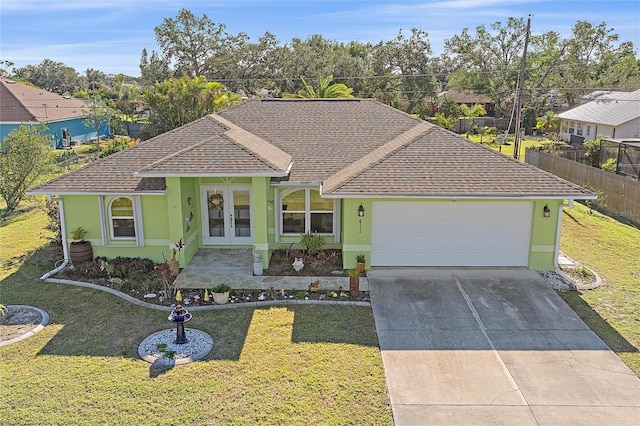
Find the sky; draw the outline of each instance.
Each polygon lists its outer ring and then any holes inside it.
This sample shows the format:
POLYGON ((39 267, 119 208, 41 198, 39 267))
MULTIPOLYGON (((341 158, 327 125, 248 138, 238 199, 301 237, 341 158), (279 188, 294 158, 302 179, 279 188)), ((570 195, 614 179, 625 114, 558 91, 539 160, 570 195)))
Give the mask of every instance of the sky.
POLYGON ((14 62, 16 67, 38 64, 46 58, 72 66, 82 75, 88 67, 108 73, 140 76, 139 64, 142 48, 159 51, 155 38, 154 28, 162 23, 164 18, 175 18, 183 7, 200 17, 205 13, 214 23, 226 25, 228 33, 246 32, 254 42, 267 31, 275 35, 282 44, 296 38, 304 39, 313 34, 321 34, 324 38, 341 42, 357 41, 374 43, 393 39, 400 29, 408 32, 413 26, 427 31, 434 55, 442 53, 445 40, 468 28, 472 32, 479 25, 489 26, 496 21, 506 22, 508 17, 525 18, 532 14, 532 34, 555 31, 565 37, 571 36, 571 27, 579 20, 588 21, 595 25, 604 22, 619 34, 621 41, 631 41, 637 52, 640 47, 640 0, 421 0, 415 1, 347 0, 180 0, 0 0, 0 59, 14 62))

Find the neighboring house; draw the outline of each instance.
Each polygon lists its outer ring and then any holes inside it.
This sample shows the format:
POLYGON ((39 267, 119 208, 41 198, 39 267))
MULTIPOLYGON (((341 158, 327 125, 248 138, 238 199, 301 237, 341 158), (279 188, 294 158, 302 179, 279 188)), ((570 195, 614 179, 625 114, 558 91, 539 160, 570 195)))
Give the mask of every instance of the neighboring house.
POLYGON ((595 92, 584 98, 587 102, 558 115, 561 120, 559 137, 564 141, 574 144, 579 144, 586 140, 592 140, 601 135, 612 138, 640 138, 640 89, 633 92, 595 92))
POLYGON ((298 244, 302 233, 315 232, 325 237, 329 247, 342 248, 345 268, 355 266, 356 254, 364 254, 370 266, 503 266, 553 269, 558 252, 562 206, 566 200, 596 198, 585 189, 376 101, 367 99, 269 99, 248 101, 220 113, 209 115, 36 187, 28 193, 59 197, 66 240, 70 229, 80 226, 86 229, 96 256, 141 256, 159 261, 170 255, 170 245, 182 237, 187 246, 179 258, 184 267, 200 248, 247 247, 261 254, 266 268, 271 250, 298 244))
MULTIPOLYGON (((46 124, 54 146, 60 148, 68 146, 71 141, 79 142, 93 138, 97 136, 96 130, 85 126, 83 121, 85 117, 82 110, 88 108, 83 100, 72 98, 68 96, 64 96, 10 80, 0 79, 0 140, 22 124, 34 124, 39 123, 46 124)), ((104 127, 100 129, 101 136, 111 134, 106 123, 104 127)))
POLYGON ((438 98, 446 97, 451 99, 458 105, 466 104, 467 106, 472 107, 477 104, 479 104, 483 106, 487 114, 486 115, 490 117, 495 117, 495 111, 496 107, 495 103, 489 96, 482 94, 478 94, 467 91, 462 91, 451 89, 439 94, 438 98))

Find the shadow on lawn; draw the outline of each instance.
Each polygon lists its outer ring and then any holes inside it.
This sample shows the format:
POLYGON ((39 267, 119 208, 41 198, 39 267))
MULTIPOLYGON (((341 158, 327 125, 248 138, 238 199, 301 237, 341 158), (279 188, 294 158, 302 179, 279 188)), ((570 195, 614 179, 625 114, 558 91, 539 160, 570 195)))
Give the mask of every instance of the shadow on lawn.
POLYGON ((640 350, 629 342, 588 304, 581 296, 581 292, 572 291, 570 292, 559 292, 559 294, 571 308, 599 338, 616 353, 636 353, 640 350))
MULTIPOLYGON (((39 351, 38 355, 121 357, 138 359, 137 348, 141 341, 151 334, 164 329, 175 329, 167 319, 171 308, 164 310, 149 309, 136 306, 114 295, 97 290, 69 285, 40 282, 38 278, 53 266, 59 254, 54 245, 46 245, 37 250, 22 264, 18 270, 0 282, 0 304, 22 304, 36 306, 47 311, 50 316, 50 324, 61 326, 39 351)), ((369 308, 327 305, 288 305, 285 309, 294 312, 294 321, 291 337, 291 342, 336 343, 377 346, 377 337, 372 313, 369 308)), ((244 348, 247 335, 256 310, 279 308, 265 308, 240 307, 240 308, 199 311, 192 311, 193 317, 187 327, 203 330, 213 337, 215 347, 204 360, 238 360, 244 348)), ((165 372, 152 370, 151 374, 162 374, 165 372)))

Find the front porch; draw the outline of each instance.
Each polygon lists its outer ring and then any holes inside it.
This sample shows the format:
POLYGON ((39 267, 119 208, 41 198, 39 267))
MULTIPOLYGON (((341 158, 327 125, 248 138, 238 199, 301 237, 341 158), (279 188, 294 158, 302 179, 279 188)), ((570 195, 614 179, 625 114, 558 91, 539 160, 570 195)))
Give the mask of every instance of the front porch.
MULTIPOLYGON (((234 289, 259 290, 277 289, 294 290, 307 290, 310 284, 316 280, 320 280, 320 291, 327 290, 349 289, 349 278, 324 276, 319 277, 311 276, 253 276, 253 255, 251 249, 247 248, 239 249, 199 249, 188 264, 177 277, 174 283, 175 289, 210 289, 221 283, 227 284, 234 289)), ((369 291, 367 277, 360 277, 360 291, 369 291)))

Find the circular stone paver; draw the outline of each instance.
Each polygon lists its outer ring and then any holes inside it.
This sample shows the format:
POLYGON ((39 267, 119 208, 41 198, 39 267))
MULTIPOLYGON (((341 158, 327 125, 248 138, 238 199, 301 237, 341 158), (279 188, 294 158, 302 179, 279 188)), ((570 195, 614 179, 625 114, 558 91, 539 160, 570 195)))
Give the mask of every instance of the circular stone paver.
POLYGON ((30 337, 44 328, 49 322, 49 316, 47 312, 39 308, 26 305, 7 305, 5 315, 10 318, 0 328, 3 334, 6 330, 8 336, 18 335, 3 341, 1 334, 0 337, 0 347, 6 346, 20 341, 30 337), (14 328, 19 325, 18 329, 14 328))
POLYGON ((144 360, 155 365, 177 365, 186 364, 204 358, 213 348, 213 339, 209 334, 203 331, 195 329, 185 328, 185 334, 188 342, 183 344, 178 344, 174 343, 176 336, 176 329, 171 329, 163 330, 150 335, 141 342, 138 348, 138 355, 144 360), (164 352, 171 351, 175 352, 174 358, 170 358, 158 349, 158 344, 165 344, 166 348, 164 352))

